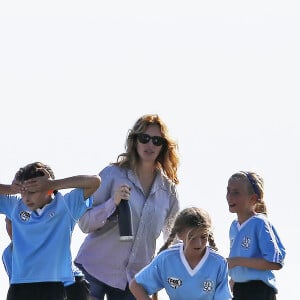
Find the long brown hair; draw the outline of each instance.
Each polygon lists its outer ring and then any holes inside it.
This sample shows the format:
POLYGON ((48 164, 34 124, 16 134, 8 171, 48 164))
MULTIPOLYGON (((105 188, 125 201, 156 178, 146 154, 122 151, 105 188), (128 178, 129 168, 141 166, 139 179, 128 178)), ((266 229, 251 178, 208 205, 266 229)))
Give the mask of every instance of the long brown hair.
POLYGON ((128 132, 125 147, 126 152, 119 154, 117 160, 118 161, 113 164, 136 171, 137 166, 139 159, 139 157, 136 149, 137 145, 137 135, 146 131, 147 127, 150 125, 158 125, 160 129, 162 137, 166 139, 166 143, 162 147, 161 151, 156 161, 156 168, 160 169, 173 183, 178 184, 179 180, 177 174, 179 164, 179 160, 178 145, 176 141, 171 138, 168 132, 168 128, 162 119, 156 114, 147 114, 142 116, 137 120, 132 128, 128 132))

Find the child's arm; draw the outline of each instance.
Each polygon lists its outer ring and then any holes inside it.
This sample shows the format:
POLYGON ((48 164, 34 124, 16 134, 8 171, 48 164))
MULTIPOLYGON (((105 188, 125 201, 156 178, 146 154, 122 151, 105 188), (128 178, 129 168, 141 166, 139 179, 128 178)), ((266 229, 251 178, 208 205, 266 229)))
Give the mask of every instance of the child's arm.
POLYGON ((14 181, 13 180, 12 184, 0 184, 0 194, 16 194, 21 192, 21 188, 22 186, 14 181))
POLYGON ((229 269, 230 269, 237 266, 241 266, 260 270, 280 270, 282 267, 282 265, 278 263, 272 262, 270 262, 262 258, 257 258, 237 257, 230 257, 232 258, 227 258, 228 265, 229 269))
POLYGON ((141 285, 137 283, 135 279, 132 279, 129 285, 130 290, 137 300, 151 300, 151 299, 148 294, 147 294, 145 290, 141 285))
POLYGON ((79 175, 65 178, 61 179, 51 179, 46 173, 45 176, 37 177, 25 181, 23 185, 25 190, 32 192, 44 191, 64 189, 75 188, 82 188, 84 191, 84 198, 86 199, 92 195, 97 189, 100 185, 101 181, 100 177, 97 175, 79 175))
POLYGON ((232 293, 233 291, 234 282, 233 279, 230 278, 229 280, 229 284, 231 291, 232 293))

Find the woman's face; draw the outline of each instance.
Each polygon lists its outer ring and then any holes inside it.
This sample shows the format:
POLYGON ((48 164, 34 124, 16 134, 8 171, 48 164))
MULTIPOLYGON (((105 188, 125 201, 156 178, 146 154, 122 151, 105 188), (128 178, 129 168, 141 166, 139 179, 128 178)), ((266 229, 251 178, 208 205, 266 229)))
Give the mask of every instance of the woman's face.
POLYGON ((137 151, 139 156, 142 161, 147 162, 155 163, 156 160, 163 146, 164 145, 153 145, 158 141, 160 141, 160 139, 155 137, 162 137, 160 129, 161 128, 157 125, 149 125, 146 130, 143 134, 147 135, 143 142, 138 140, 140 139, 138 137, 137 140, 137 151))

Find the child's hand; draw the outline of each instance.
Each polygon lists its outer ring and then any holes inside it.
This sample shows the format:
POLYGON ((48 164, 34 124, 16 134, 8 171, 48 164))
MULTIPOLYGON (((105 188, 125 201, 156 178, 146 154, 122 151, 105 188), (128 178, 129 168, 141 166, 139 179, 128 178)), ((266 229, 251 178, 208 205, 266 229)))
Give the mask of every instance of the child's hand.
POLYGON ((11 188, 12 194, 16 194, 21 193, 21 192, 23 188, 22 183, 21 185, 18 181, 14 179, 11 185, 11 188))
POLYGON ((230 277, 229 283, 231 291, 233 291, 234 282, 230 277))
POLYGON ((233 257, 229 258, 227 258, 228 268, 230 269, 236 266, 235 258, 233 257))
POLYGON ((40 169, 41 172, 43 172, 44 176, 41 176, 26 180, 23 184, 23 190, 25 191, 34 192, 38 192, 47 191, 51 189, 51 182, 52 180, 49 173, 44 169, 40 169))

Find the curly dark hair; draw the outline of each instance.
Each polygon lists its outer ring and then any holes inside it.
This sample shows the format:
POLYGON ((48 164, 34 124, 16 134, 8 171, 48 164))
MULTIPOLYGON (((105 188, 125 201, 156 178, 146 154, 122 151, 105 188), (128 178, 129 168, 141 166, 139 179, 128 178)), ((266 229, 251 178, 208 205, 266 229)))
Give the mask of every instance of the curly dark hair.
MULTIPOLYGON (((22 183, 27 180, 30 179, 44 176, 45 174, 44 170, 48 173, 49 173, 51 179, 55 179, 55 177, 53 171, 50 166, 40 162, 34 162, 20 168, 15 175, 14 181, 15 180, 21 183, 22 183)), ((58 192, 56 190, 52 192, 55 194, 58 192)))

